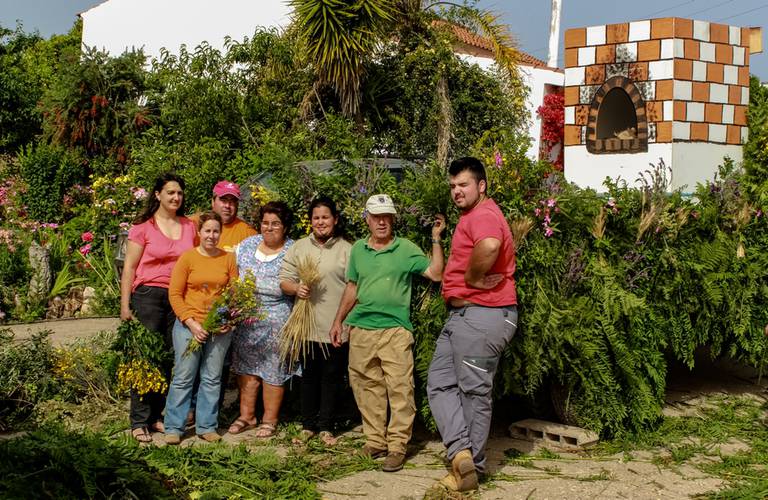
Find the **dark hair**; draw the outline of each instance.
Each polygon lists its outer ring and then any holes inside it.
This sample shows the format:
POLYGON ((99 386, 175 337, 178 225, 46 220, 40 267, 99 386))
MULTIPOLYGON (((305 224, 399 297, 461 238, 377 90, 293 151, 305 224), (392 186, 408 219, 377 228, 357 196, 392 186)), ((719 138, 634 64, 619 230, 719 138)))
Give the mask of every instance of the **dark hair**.
MULTIPOLYGON (((165 185, 170 182, 177 182, 184 192, 185 184, 183 178, 173 173, 168 172, 157 177, 152 190, 147 197, 147 203, 143 211, 134 219, 134 224, 140 224, 152 218, 160 206, 160 203, 155 194, 161 192, 165 185)), ((182 197, 182 202, 176 212, 176 215, 184 215, 186 198, 182 197)))
POLYGON ((287 236, 291 228, 293 220, 293 213, 287 204, 283 201, 270 201, 260 208, 258 220, 260 225, 262 223, 264 215, 268 213, 274 214, 279 218, 285 229, 285 234, 287 236))
POLYGON ((448 172, 450 176, 455 176, 464 171, 469 171, 473 176, 477 182, 485 181, 487 186, 487 179, 485 169, 481 161, 474 157, 464 157, 452 161, 449 167, 448 172))
POLYGON ((344 233, 343 220, 339 213, 335 202, 329 197, 324 195, 320 195, 313 200, 309 206, 307 214, 311 224, 314 209, 318 207, 327 207, 334 218, 337 218, 337 222, 333 230, 333 237, 344 237, 344 233))
POLYGON ((212 220, 219 222, 220 230, 223 226, 223 222, 221 216, 217 213, 213 211, 207 211, 200 214, 198 221, 198 232, 201 230, 205 222, 212 220))

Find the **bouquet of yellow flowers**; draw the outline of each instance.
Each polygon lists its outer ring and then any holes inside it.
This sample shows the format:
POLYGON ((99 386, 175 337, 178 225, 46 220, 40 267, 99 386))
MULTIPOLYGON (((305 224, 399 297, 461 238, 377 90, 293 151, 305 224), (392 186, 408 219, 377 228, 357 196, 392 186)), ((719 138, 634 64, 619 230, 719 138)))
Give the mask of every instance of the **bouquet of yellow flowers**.
POLYGON ((116 371, 118 391, 124 391, 133 390, 142 396, 150 392, 164 393, 168 388, 168 381, 164 373, 164 369, 170 359, 170 353, 166 350, 161 336, 151 332, 136 319, 120 323, 117 332, 117 336, 111 349, 118 353, 118 362, 116 371))
MULTIPOLYGON (((256 282, 253 273, 249 272, 237 279, 231 281, 213 303, 202 325, 203 329, 213 335, 219 335, 227 333, 243 323, 248 323, 263 319, 264 315, 261 309, 261 304, 258 298, 256 282)), ((187 355, 200 349, 203 345, 192 336, 183 355, 187 355)))

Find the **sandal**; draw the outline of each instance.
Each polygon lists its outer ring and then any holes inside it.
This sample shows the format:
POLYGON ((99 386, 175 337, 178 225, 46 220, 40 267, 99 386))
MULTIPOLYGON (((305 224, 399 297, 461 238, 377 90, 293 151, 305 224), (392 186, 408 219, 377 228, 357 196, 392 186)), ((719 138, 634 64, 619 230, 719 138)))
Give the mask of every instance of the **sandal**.
POLYGON ((328 447, 336 446, 338 439, 334 437, 332 433, 328 431, 321 431, 318 436, 321 441, 328 447))
POLYGON ((228 430, 228 433, 235 435, 256 428, 256 424, 254 423, 252 424, 238 417, 231 425, 228 430))
POLYGON ((149 443, 153 441, 152 437, 147 428, 148 427, 140 427, 132 429, 131 434, 136 441, 140 443, 149 443))
POLYGON ((296 445, 300 445, 304 444, 311 439, 315 435, 314 431, 307 429, 303 429, 299 434, 299 436, 292 439, 292 444, 296 445))
POLYGON ((262 422, 261 424, 256 427, 255 438, 270 438, 276 435, 277 427, 277 422, 270 423, 266 422, 262 422))

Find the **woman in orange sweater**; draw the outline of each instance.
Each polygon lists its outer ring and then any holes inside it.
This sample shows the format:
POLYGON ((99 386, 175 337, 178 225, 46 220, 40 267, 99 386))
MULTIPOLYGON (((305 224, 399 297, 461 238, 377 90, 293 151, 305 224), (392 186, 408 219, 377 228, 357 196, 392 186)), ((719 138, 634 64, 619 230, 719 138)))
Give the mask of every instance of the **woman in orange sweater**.
POLYGON ((165 416, 165 438, 167 444, 179 444, 184 433, 187 416, 190 406, 195 378, 199 372, 200 382, 197 392, 195 423, 197 435, 206 441, 213 442, 222 439, 217 432, 218 404, 222 369, 225 355, 231 341, 231 335, 205 331, 202 325, 214 301, 222 292, 231 279, 237 279, 238 273, 234 254, 218 249, 222 223, 221 217, 213 212, 206 212, 200 215, 198 232, 200 245, 182 254, 172 271, 169 289, 169 299, 177 318, 173 328, 173 341, 175 361, 174 371, 166 403, 165 416), (198 350, 184 354, 192 337, 204 345, 198 350))

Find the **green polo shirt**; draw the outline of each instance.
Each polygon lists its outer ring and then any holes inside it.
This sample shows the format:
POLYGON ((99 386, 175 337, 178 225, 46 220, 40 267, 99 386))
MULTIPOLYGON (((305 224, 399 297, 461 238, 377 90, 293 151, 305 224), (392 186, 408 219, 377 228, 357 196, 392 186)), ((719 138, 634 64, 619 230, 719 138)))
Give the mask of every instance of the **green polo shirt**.
POLYGON ((346 273, 347 280, 357 284, 357 302, 344 323, 364 329, 381 329, 401 326, 412 332, 413 328, 409 318, 413 274, 422 275, 429 266, 429 260, 421 249, 409 240, 396 237, 388 246, 378 251, 368 246, 367 240, 359 240, 352 246, 346 273))

